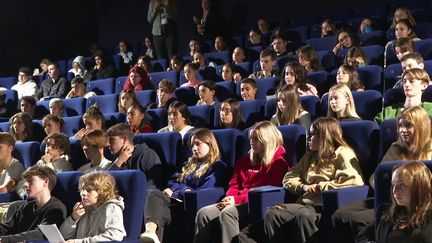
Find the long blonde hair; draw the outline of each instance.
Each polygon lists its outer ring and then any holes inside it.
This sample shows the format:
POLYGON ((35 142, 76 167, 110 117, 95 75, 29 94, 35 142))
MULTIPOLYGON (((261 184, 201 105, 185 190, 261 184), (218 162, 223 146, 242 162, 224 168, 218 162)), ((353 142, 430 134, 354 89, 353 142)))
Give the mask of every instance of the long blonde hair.
MULTIPOLYGON (((408 211, 406 207, 397 205, 397 203, 392 195, 392 204, 387 212, 382 217, 392 222, 397 229, 401 229, 408 228, 409 230, 413 230, 417 228, 421 228, 426 222, 429 214, 432 208, 432 174, 425 164, 419 161, 410 161, 397 165, 393 170, 393 174, 398 169, 404 182, 409 187, 411 192, 410 211, 408 211)), ((392 186, 392 192, 393 190, 393 184, 392 186)))
POLYGON ((279 125, 287 125, 295 123, 298 118, 300 113, 304 110, 301 104, 300 96, 299 96, 297 91, 295 87, 290 84, 286 84, 288 85, 284 85, 277 90, 276 94, 277 102, 278 100, 277 95, 280 94, 283 96, 282 101, 286 103, 285 108, 282 112, 278 107, 276 113, 279 125))
POLYGON ((396 143, 402 150, 402 155, 405 160, 424 160, 431 159, 426 156, 431 152, 432 141, 431 136, 431 124, 428 113, 420 106, 416 106, 407 109, 403 111, 398 115, 397 120, 398 124, 398 128, 401 126, 400 121, 401 119, 405 119, 410 125, 414 127, 414 138, 412 144, 407 144, 401 140, 400 135, 396 143))
POLYGON ((205 157, 203 162, 197 171, 196 168, 200 161, 194 154, 188 160, 186 164, 182 168, 180 175, 177 180, 178 182, 182 182, 186 177, 195 171, 194 175, 196 178, 200 178, 206 174, 209 169, 213 166, 220 157, 220 153, 217 142, 213 134, 209 129, 205 128, 199 128, 194 130, 190 136, 189 143, 190 148, 192 148, 194 139, 198 139, 209 146, 209 151, 205 157))
POLYGON ((330 104, 330 92, 338 92, 344 96, 345 96, 348 101, 348 103, 343 112, 343 117, 353 117, 360 118, 356 112, 355 103, 352 94, 351 90, 349 89, 347 85, 343 84, 339 84, 332 86, 329 91, 328 102, 327 117, 332 117, 338 119, 339 119, 336 113, 331 109, 330 104))
POLYGON ((283 138, 281 133, 274 124, 269 121, 262 121, 254 124, 251 128, 249 132, 249 138, 255 135, 259 142, 263 144, 264 148, 263 154, 255 153, 252 148, 249 154, 250 154, 250 159, 252 164, 260 163, 261 162, 266 165, 270 164, 273 158, 275 153, 280 146, 283 146, 283 138))

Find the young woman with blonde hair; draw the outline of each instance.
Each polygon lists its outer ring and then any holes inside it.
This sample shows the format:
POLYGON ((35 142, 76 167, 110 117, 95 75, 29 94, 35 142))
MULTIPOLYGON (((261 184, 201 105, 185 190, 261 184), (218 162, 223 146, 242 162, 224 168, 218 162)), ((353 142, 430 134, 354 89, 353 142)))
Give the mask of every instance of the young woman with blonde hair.
POLYGON ((190 137, 189 144, 192 151, 192 156, 187 160, 186 164, 182 167, 181 172, 175 173, 170 179, 168 183, 168 187, 162 191, 154 190, 150 192, 146 200, 145 215, 145 221, 146 231, 140 237, 143 242, 162 242, 163 231, 165 226, 169 225, 176 210, 183 210, 183 205, 181 202, 186 191, 216 187, 225 187, 227 178, 227 168, 225 163, 220 160, 220 154, 217 142, 212 132, 206 128, 200 128, 193 131, 190 137))
POLYGON ((250 153, 236 161, 234 171, 225 197, 218 203, 201 208, 198 212, 196 218, 196 231, 194 242, 211 242, 216 239, 216 241, 224 243, 230 242, 239 234, 240 228, 247 221, 248 209, 248 191, 255 187, 270 185, 277 186, 281 185, 283 175, 285 174, 289 167, 288 163, 284 158, 285 150, 283 147, 283 137, 279 130, 270 121, 261 121, 252 126, 249 132, 249 139, 251 147, 250 153), (219 221, 219 226, 221 230, 221 234, 216 234, 217 226, 212 222, 219 221), (218 241, 220 237, 222 241, 218 241))
POLYGON ((277 104, 277 110, 275 115, 273 115, 270 121, 277 126, 282 125, 297 124, 302 125, 305 129, 309 129, 311 122, 311 118, 308 112, 304 110, 301 104, 301 100, 294 86, 290 84, 283 86, 277 90, 276 94, 277 104))
POLYGON ((311 125, 308 136, 308 150, 298 163, 287 173, 283 179, 283 186, 292 193, 299 196, 296 203, 282 204, 276 205, 269 209, 265 217, 264 228, 266 236, 270 242, 307 242, 318 230, 317 226, 321 213, 316 211, 317 206, 321 204, 321 191, 334 189, 351 186, 356 186, 363 185, 360 167, 357 158, 353 149, 348 146, 342 135, 342 130, 337 120, 333 118, 324 117, 316 119, 311 125), (292 228, 292 231, 287 231, 286 227, 292 228), (291 235, 289 232, 295 232, 291 235))
POLYGON ((330 88, 328 95, 328 100, 327 117, 332 117, 340 121, 346 121, 361 120, 361 119, 356 112, 355 103, 351 91, 346 84, 338 84, 330 88))
POLYGON ((116 187, 116 182, 113 176, 105 172, 91 172, 80 177, 79 184, 79 190, 82 200, 74 205, 72 213, 61 225, 60 230, 67 243, 82 242, 122 241, 126 234, 123 222, 123 215, 124 205, 123 198, 118 195, 116 187))

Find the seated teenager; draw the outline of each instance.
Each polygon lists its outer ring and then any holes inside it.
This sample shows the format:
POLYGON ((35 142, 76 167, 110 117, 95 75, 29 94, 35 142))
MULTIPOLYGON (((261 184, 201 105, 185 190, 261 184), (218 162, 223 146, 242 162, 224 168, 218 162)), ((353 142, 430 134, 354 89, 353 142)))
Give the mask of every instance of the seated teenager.
POLYGON ((81 97, 88 99, 89 97, 96 96, 96 93, 92 91, 88 92, 86 92, 86 86, 85 81, 83 78, 79 77, 75 77, 71 82, 71 88, 70 92, 66 95, 66 99, 81 97))
POLYGON ((116 71, 112 66, 105 62, 106 61, 102 53, 96 53, 98 54, 94 55, 95 65, 90 71, 89 73, 89 77, 91 77, 91 80, 96 80, 101 79, 112 78, 116 76, 116 71))
POLYGON ((69 171, 73 170, 72 166, 69 160, 68 154, 70 153, 70 146, 69 139, 66 135, 57 133, 52 133, 54 134, 49 135, 44 139, 45 145, 45 153, 37 163, 37 165, 42 166, 46 166, 54 170, 56 173, 65 171, 69 171))
POLYGON ((303 46, 298 49, 297 52, 298 60, 301 65, 305 68, 308 73, 310 72, 314 72, 323 70, 319 63, 319 59, 318 55, 315 50, 312 46, 306 45, 308 46, 303 46))
POLYGON ((83 152, 84 152, 85 156, 90 162, 80 167, 78 171, 85 173, 90 171, 101 170, 107 170, 111 166, 112 162, 106 158, 105 159, 104 150, 107 146, 108 142, 108 138, 106 133, 101 130, 93 130, 83 136, 81 143, 83 152))
POLYGON ((394 45, 395 54, 399 61, 401 61, 402 57, 410 53, 413 53, 415 49, 415 43, 412 38, 406 37, 400 37, 400 38, 395 40, 394 45))
POLYGON ((196 105, 210 105, 215 107, 220 106, 220 103, 215 96, 216 90, 216 85, 213 81, 207 80, 206 80, 199 84, 198 89, 199 99, 196 105))
POLYGON ((163 175, 162 166, 159 157, 155 151, 147 146, 147 144, 143 142, 135 145, 133 141, 133 136, 128 125, 120 123, 109 128, 107 132, 108 138, 108 146, 111 153, 115 159, 111 166, 107 169, 112 170, 140 170, 145 173, 147 181, 148 188, 153 189, 157 188, 161 189, 162 185, 163 175))
POLYGON ((361 232, 355 241, 360 243, 367 242, 381 242, 385 243, 396 242, 427 242, 431 233, 432 215, 432 187, 431 185, 432 175, 429 169, 423 162, 417 161, 410 161, 396 165, 393 171, 391 181, 391 202, 379 205, 375 222, 371 223, 365 230, 361 232))
POLYGON ((284 68, 280 85, 286 84, 290 84, 294 86, 300 96, 305 96, 309 95, 318 96, 318 92, 315 86, 309 82, 306 69, 297 61, 291 61, 286 64, 284 68))
POLYGON ((284 158, 285 150, 283 147, 283 137, 278 128, 268 121, 263 121, 257 123, 251 127, 248 135, 251 148, 249 154, 242 157, 236 161, 234 171, 231 179, 229 183, 229 187, 224 198, 218 203, 201 208, 198 212, 196 218, 196 226, 194 242, 198 243, 203 242, 221 242, 226 243, 230 242, 237 237, 242 226, 247 223, 248 211, 248 194, 249 190, 255 187, 271 185, 280 187, 283 176, 287 171, 289 167, 288 163, 284 158))
POLYGON ((367 65, 368 63, 368 59, 360 47, 353 47, 346 53, 343 64, 351 66, 355 68, 359 67, 363 67, 367 65))
POLYGON ((246 47, 250 47, 261 46, 262 48, 263 44, 261 38, 262 36, 261 31, 257 28, 252 28, 249 32, 248 39, 246 45, 246 47))
MULTIPOLYGON (((395 41, 403 37, 412 39, 414 42, 420 40, 413 29, 413 26, 408 19, 400 19, 396 24, 394 31, 396 39, 394 40, 389 41, 385 46, 384 53, 384 57, 385 57, 387 57, 387 52, 391 51, 392 52, 396 53, 395 50, 395 41)), ((384 61, 384 67, 392 63, 388 63, 388 62, 387 58, 385 58, 384 61)))
POLYGON ((190 87, 197 88, 201 81, 197 79, 198 70, 199 68, 196 64, 192 63, 187 63, 184 67, 184 75, 187 82, 181 85, 181 87, 190 87))
POLYGON ((127 113, 127 109, 133 104, 139 103, 138 101, 134 90, 124 90, 120 92, 119 96, 118 107, 118 111, 125 114, 127 113))
POLYGON ((359 186, 364 184, 361 175, 360 167, 354 151, 347 144, 342 135, 342 130, 338 122, 332 118, 318 118, 311 125, 308 135, 308 150, 298 163, 287 173, 283 179, 283 185, 291 193, 298 196, 296 203, 278 204, 272 207, 267 210, 264 222, 264 229, 267 239, 271 242, 295 242, 302 243, 307 242, 318 230, 317 226, 322 212, 315 210, 321 206, 321 192, 327 190, 336 189, 351 186, 359 186))
POLYGON ((178 73, 182 70, 183 70, 185 60, 184 62, 183 58, 179 55, 175 55, 170 59, 169 68, 168 66, 167 71, 176 71, 178 73))
MULTIPOLYGON (((402 57, 401 57, 400 61, 402 68, 403 71, 405 71, 412 68, 417 68, 424 69, 424 60, 421 54, 419 53, 413 52, 407 54, 402 57)), ((403 79, 400 79, 394 84, 393 88, 403 88, 403 79)), ((429 84, 431 83, 429 80, 429 84)))
POLYGON ((163 242, 163 236, 164 228, 174 220, 173 216, 179 211, 184 211, 183 197, 185 192, 199 189, 219 187, 225 187, 227 180, 227 167, 225 163, 220 160, 220 154, 217 142, 212 132, 205 128, 200 128, 193 131, 189 140, 189 146, 192 151, 192 154, 179 172, 172 175, 168 183, 168 187, 162 191, 156 190, 150 191, 146 199, 145 214, 145 231, 140 237, 143 243, 152 241, 156 243, 163 242))
POLYGON ((232 57, 232 64, 238 65, 246 61, 246 53, 245 49, 239 46, 233 50, 232 57))
POLYGON ((58 98, 54 98, 49 101, 49 106, 50 114, 55 116, 62 117, 65 109, 63 100, 58 98))
POLYGON ((174 101, 170 106, 168 110, 168 126, 162 128, 157 132, 178 132, 180 133, 182 137, 190 130, 194 128, 195 127, 191 126, 190 114, 187 108, 186 104, 183 104, 185 103, 178 101, 174 101))
POLYGON ((328 96, 328 100, 327 117, 331 117, 336 119, 341 122, 344 121, 350 121, 361 120, 361 119, 356 112, 354 99, 350 90, 345 84, 338 84, 330 88, 328 96))
POLYGON ((84 135, 85 134, 93 130, 103 130, 105 125, 105 119, 102 113, 99 109, 97 105, 98 104, 92 104, 94 105, 90 106, 84 114, 82 118, 85 127, 80 129, 71 139, 77 139, 81 140, 84 135))
MULTIPOLYGON (((398 137, 397 141, 393 143, 382 158, 381 163, 398 160, 432 160, 432 139, 430 135, 431 131, 431 124, 428 113, 421 106, 416 106, 404 110, 399 113, 397 119, 398 137)), ((372 197, 365 200, 357 201, 351 203, 342 208, 340 208, 332 215, 333 225, 336 229, 336 239, 340 242, 354 242, 355 237, 364 230, 367 225, 373 221, 374 217, 374 198, 372 197)), ((374 174, 369 177, 369 185, 374 189, 374 174)))
POLYGON ((417 68, 413 68, 404 71, 402 75, 403 85, 404 92, 406 97, 404 103, 395 104, 385 107, 383 111, 378 114, 375 118, 375 121, 379 123, 387 119, 394 118, 403 110, 416 106, 421 106, 426 110, 428 114, 432 115, 432 103, 428 102, 422 102, 422 95, 424 90, 428 87, 430 80, 428 73, 422 69, 417 68))
POLYGON ((219 128, 235 128, 239 130, 241 130, 245 129, 245 125, 242 114, 240 109, 240 105, 239 101, 233 98, 229 98, 229 99, 224 100, 221 105, 219 116, 219 128))
POLYGON ((153 86, 147 73, 142 67, 135 66, 131 68, 130 68, 128 77, 125 82, 123 88, 125 90, 132 90, 137 91, 144 90, 153 89, 153 86))
POLYGON ((43 118, 42 123, 46 135, 50 135, 54 133, 61 133, 62 127, 63 129, 64 122, 63 118, 49 114, 43 118))
POLYGON ((259 59, 260 59, 260 66, 261 70, 256 72, 249 75, 249 78, 253 79, 262 78, 275 77, 279 77, 279 73, 275 70, 276 63, 276 59, 277 55, 275 51, 271 49, 265 49, 261 51, 259 59))
POLYGON ((241 96, 244 101, 255 100, 256 98, 257 90, 257 86, 255 80, 251 78, 246 78, 242 80, 241 79, 240 86, 241 96))
POLYGON ((148 108, 151 109, 159 108, 163 108, 167 110, 171 104, 172 103, 177 100, 173 95, 176 88, 175 84, 169 80, 167 79, 163 79, 159 82, 158 86, 159 86, 157 90, 157 101, 148 105, 148 108))
POLYGON ((134 134, 145 133, 149 133, 153 132, 153 130, 151 126, 147 123, 146 114, 146 109, 142 106, 139 104, 134 104, 128 109, 126 118, 127 122, 127 124, 129 124, 131 131, 134 134))
POLYGON ((17 113, 11 117, 9 121, 11 124, 10 123, 9 134, 10 134, 15 138, 16 142, 21 142, 34 141, 35 139, 33 135, 32 117, 27 113, 25 112, 19 112, 21 113, 17 113))
POLYGON ((336 34, 337 30, 336 25, 333 21, 329 19, 325 19, 321 24, 321 38, 327 37, 329 36, 333 36, 336 34))
POLYGON ((20 110, 21 112, 25 112, 29 114, 30 115, 32 119, 38 119, 41 117, 37 117, 35 113, 36 105, 36 101, 34 97, 32 96, 23 96, 19 104, 20 110))
POLYGON ((11 134, 2 132, 0 134, 0 192, 10 192, 15 191, 17 184, 21 178, 21 176, 24 171, 23 165, 20 161, 13 157, 12 152, 14 149, 15 144, 15 140, 11 134))
POLYGON ((359 75, 357 70, 353 66, 347 65, 346 66, 345 64, 340 66, 337 72, 336 79, 336 80, 338 84, 345 84, 349 87, 351 91, 363 91, 365 88, 364 84, 360 81, 359 75))
POLYGON ((125 205, 122 197, 117 194, 116 182, 113 176, 105 172, 90 172, 80 177, 79 182, 79 189, 81 200, 74 205, 72 213, 63 223, 60 228, 60 232, 67 241, 65 243, 86 242, 121 241, 126 235, 126 231, 123 222, 123 212, 125 205))
POLYGON ((283 86, 277 90, 276 94, 277 106, 277 111, 272 117, 270 121, 276 126, 283 125, 298 124, 302 126, 307 130, 308 130, 311 124, 311 118, 308 112, 303 109, 300 98, 294 86, 289 84, 283 86))
POLYGON ((0 235, 2 243, 9 243, 37 240, 46 240, 38 225, 42 224, 46 225, 55 224, 59 227, 66 217, 66 208, 62 202, 56 198, 51 196, 51 192, 57 181, 56 173, 50 168, 43 166, 39 166, 35 165, 27 169, 22 176, 25 181, 24 186, 29 198, 34 200, 26 202, 16 210, 9 220, 0 224, 0 235))
POLYGON ((336 43, 332 51, 336 56, 340 50, 346 48, 358 47, 360 46, 360 42, 358 37, 357 34, 347 29, 342 29, 336 35, 336 43))
POLYGON ((136 66, 142 68, 148 74, 153 72, 153 67, 151 62, 151 58, 147 56, 141 56, 137 58, 136 66))
POLYGON ((18 95, 18 100, 20 100, 25 96, 29 96, 33 97, 35 96, 38 89, 37 84, 32 80, 31 71, 29 67, 21 67, 18 72, 18 76, 17 83, 11 87, 11 90, 16 90, 18 95))
POLYGON ((82 56, 78 56, 74 58, 72 62, 72 68, 67 72, 72 74, 74 78, 89 78, 88 75, 88 70, 86 69, 85 62, 85 58, 82 56))

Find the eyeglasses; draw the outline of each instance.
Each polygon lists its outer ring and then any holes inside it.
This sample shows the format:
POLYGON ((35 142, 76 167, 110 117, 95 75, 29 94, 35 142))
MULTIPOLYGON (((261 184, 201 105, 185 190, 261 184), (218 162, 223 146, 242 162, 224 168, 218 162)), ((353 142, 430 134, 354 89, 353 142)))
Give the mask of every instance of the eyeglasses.
POLYGON ((226 108, 219 110, 224 113, 230 113, 233 111, 229 108, 226 108))

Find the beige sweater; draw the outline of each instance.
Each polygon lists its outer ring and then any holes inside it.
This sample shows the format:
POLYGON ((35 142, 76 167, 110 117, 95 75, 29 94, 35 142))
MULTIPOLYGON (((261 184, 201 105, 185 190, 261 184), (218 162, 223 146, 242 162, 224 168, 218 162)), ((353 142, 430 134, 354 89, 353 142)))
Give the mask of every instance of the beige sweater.
MULTIPOLYGON (((291 171, 286 174, 283 180, 283 186, 293 193, 299 193, 303 184, 309 185, 314 184, 318 184, 321 190, 321 191, 350 186, 357 186, 364 185, 359 164, 354 151, 348 147, 340 146, 335 152, 335 157, 329 165, 324 167, 319 165, 318 162, 317 153, 309 151, 302 157, 298 164, 293 167, 291 171)), ((312 195, 309 193, 305 193, 298 198, 298 203, 303 203, 307 200, 316 203, 321 203, 320 195, 312 195)))

